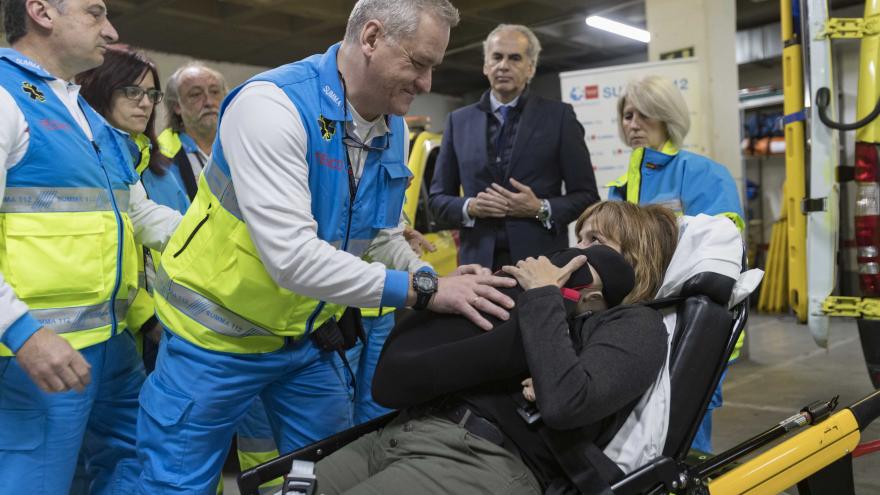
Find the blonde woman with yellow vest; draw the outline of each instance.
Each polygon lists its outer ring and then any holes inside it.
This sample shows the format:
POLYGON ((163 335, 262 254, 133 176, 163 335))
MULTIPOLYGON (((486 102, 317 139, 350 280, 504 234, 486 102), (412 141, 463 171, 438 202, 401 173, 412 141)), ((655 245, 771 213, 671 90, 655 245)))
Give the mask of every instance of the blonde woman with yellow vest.
MULTIPOLYGON (((735 181, 725 167, 709 158, 683 149, 683 142, 690 128, 689 110, 680 90, 671 80, 660 76, 649 75, 628 83, 617 104, 618 127, 621 138, 633 151, 626 174, 609 184, 608 198, 642 204, 661 204, 680 214, 693 216, 701 213, 728 217, 740 230, 744 230, 743 212, 735 181)), ((720 381, 706 414, 695 437, 692 448, 704 452, 711 452, 711 425, 712 411, 722 405, 722 389, 720 381)), ((737 359, 743 341, 741 336, 730 361, 737 359)))
POLYGON ((137 398, 145 373, 124 319, 137 287, 137 243, 161 249, 181 218, 178 213, 150 202, 138 182, 124 135, 111 127, 78 95, 79 87, 70 83, 76 73, 101 65, 106 46, 117 38, 102 1, 66 0, 62 3, 31 0, 5 0, 2 4, 6 38, 13 48, 0 50, 0 179, 0 363, 0 494, 68 493, 78 453, 82 450, 94 494, 132 492, 138 470, 134 444, 137 398))

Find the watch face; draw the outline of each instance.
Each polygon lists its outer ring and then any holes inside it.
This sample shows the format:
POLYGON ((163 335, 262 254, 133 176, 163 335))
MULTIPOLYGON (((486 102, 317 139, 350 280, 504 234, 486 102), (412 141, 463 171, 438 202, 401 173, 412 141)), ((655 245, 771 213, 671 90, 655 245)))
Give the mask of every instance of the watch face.
POLYGON ((416 284, 419 291, 424 292, 430 292, 434 291, 436 287, 436 282, 432 276, 425 274, 416 277, 416 284))

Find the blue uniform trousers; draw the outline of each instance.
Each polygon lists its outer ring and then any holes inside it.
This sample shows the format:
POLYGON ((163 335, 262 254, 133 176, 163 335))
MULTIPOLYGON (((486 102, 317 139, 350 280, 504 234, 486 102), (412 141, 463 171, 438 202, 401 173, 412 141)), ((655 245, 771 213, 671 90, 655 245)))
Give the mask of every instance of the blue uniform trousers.
POLYGON ((71 487, 78 455, 81 451, 91 481, 90 494, 132 494, 139 469, 135 450, 135 436, 138 393, 144 381, 144 371, 131 334, 126 331, 103 343, 80 350, 91 367, 91 383, 84 392, 44 393, 31 380, 20 367, 14 357, 0 357, 0 481, 0 495, 49 493, 67 494, 71 487))
MULTIPOLYGON (((394 313, 389 308, 389 313, 376 317, 364 317, 363 323, 367 341, 365 345, 358 345, 347 352, 347 358, 352 369, 356 374, 356 387, 354 407, 354 424, 359 424, 392 411, 377 404, 372 400, 371 385, 376 365, 383 346, 394 325, 394 313)), ((258 396, 238 426, 237 433, 239 462, 244 470, 275 457, 279 454, 271 427, 262 401, 258 396)), ((279 488, 278 483, 270 482, 261 487, 261 493, 275 493, 279 488)))
MULTIPOLYGON (((352 366, 356 371, 356 393, 354 409, 354 424, 360 424, 392 411, 377 404, 372 397, 371 388, 376 366, 384 344, 394 326, 395 318, 393 310, 388 309, 389 313, 376 317, 368 317, 362 318, 366 337, 366 344, 357 347, 352 351, 358 351, 356 359, 360 362, 352 362, 352 366)), ((350 362, 353 357, 349 357, 350 362)))
POLYGON ((692 443, 691 448, 705 453, 712 453, 712 416, 714 409, 720 408, 723 404, 722 387, 723 382, 729 369, 725 369, 712 396, 705 415, 702 419, 698 430, 692 443))
POLYGON ((353 426, 352 406, 353 394, 347 372, 337 354, 319 351, 310 339, 300 339, 275 352, 260 354, 231 354, 203 349, 167 331, 160 346, 156 369, 147 379, 140 396, 137 443, 138 454, 142 467, 138 494, 164 494, 213 495, 232 436, 257 397, 261 397, 277 443, 282 452, 290 451, 353 426))

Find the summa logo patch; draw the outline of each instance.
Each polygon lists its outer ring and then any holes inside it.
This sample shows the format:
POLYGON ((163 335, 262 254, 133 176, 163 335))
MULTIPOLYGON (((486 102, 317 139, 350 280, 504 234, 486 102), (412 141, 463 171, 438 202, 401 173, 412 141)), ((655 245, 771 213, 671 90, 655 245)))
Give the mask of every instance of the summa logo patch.
POLYGON ((30 67, 36 69, 40 70, 44 70, 41 66, 30 60, 22 58, 16 58, 15 61, 17 64, 30 67))
POLYGON ((320 127, 322 138, 326 141, 330 141, 335 133, 336 131, 336 122, 328 119, 321 114, 318 118, 318 122, 320 127))
POLYGON ((337 94, 328 86, 330 85, 324 85, 323 90, 324 94, 328 96, 337 106, 341 106, 342 104, 341 100, 337 94))
POLYGON ((22 90, 33 100, 41 102, 45 102, 45 96, 37 87, 32 84, 28 82, 22 82, 22 90))

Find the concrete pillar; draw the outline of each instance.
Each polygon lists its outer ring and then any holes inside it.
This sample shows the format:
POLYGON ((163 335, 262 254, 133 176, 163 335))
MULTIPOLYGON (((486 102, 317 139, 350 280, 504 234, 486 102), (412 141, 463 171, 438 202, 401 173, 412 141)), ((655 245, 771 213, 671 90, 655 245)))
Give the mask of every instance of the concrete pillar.
MULTIPOLYGON (((659 61, 663 53, 693 48, 693 54, 699 61, 701 96, 701 108, 706 128, 704 136, 708 156, 727 167, 737 184, 740 194, 741 202, 745 207, 744 194, 744 170, 740 146, 740 116, 738 96, 738 67, 736 61, 736 2, 728 0, 646 0, 646 25, 652 36, 648 49, 649 61, 659 61)), ((748 360, 750 343, 747 335, 741 351, 741 359, 748 360)))
POLYGON ((699 59, 702 94, 701 109, 704 115, 706 128, 706 144, 709 157, 728 167, 742 192, 743 175, 740 148, 740 118, 738 106, 738 72, 736 60, 736 2, 725 0, 646 0, 646 12, 647 28, 651 34, 651 41, 648 48, 649 61, 660 61, 660 54, 692 47, 694 55, 699 59))

